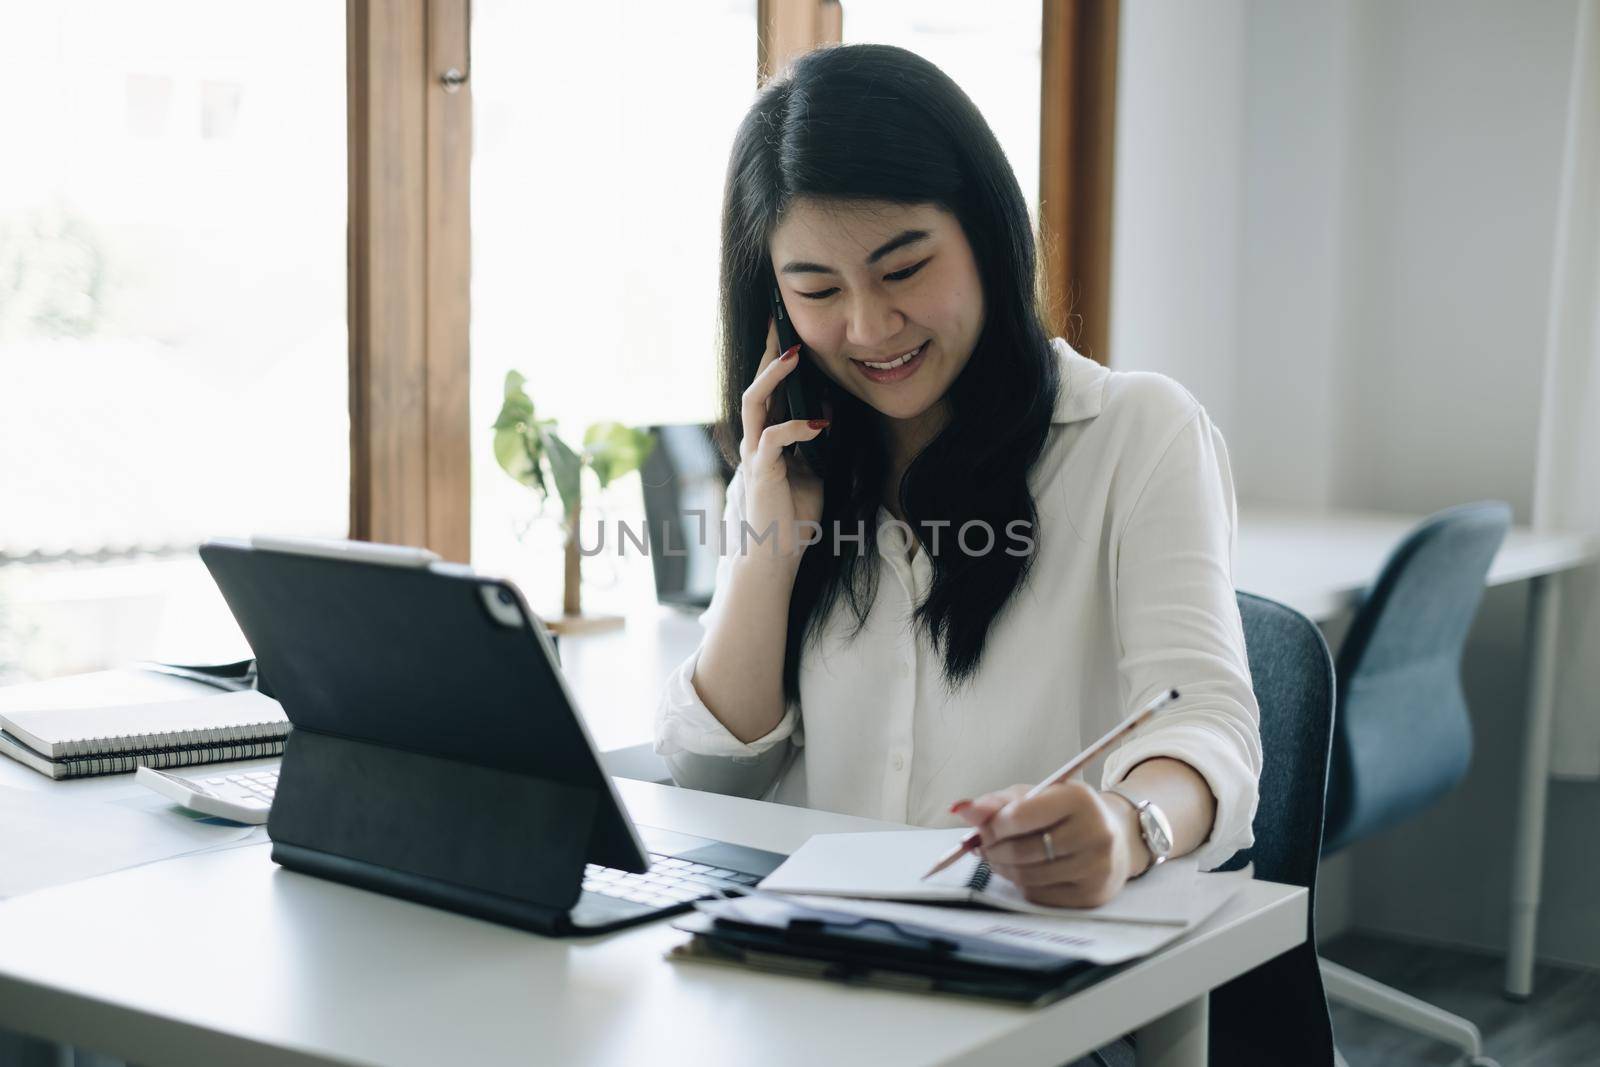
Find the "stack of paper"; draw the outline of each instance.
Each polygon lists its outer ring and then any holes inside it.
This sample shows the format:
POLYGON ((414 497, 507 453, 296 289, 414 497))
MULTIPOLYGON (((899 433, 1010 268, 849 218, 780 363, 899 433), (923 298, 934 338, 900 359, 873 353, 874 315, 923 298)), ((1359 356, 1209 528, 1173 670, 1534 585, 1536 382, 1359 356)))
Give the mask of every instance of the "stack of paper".
POLYGON ((969 855, 926 882, 919 876, 969 831, 959 829, 814 836, 757 887, 761 890, 789 895, 813 906, 1021 944, 1103 964, 1118 963, 1154 952, 1217 911, 1252 876, 1250 871, 1203 875, 1190 857, 1170 861, 1132 881, 1107 905, 1090 909, 1057 908, 1026 901, 1020 889, 969 855), (952 908, 948 904, 980 905, 976 908, 952 908))

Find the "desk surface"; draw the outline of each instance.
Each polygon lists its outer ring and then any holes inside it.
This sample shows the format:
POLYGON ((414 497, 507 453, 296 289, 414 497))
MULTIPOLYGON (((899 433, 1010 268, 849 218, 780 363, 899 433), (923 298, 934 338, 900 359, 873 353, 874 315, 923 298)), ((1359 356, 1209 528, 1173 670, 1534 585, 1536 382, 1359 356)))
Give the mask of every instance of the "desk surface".
MULTIPOLYGON (((1241 506, 1235 562, 1236 587, 1286 603, 1319 623, 1327 621, 1352 606, 1373 580, 1388 554, 1423 517, 1380 512, 1340 511, 1321 513, 1295 509, 1241 506)), ((1509 583, 1572 568, 1594 560, 1600 552, 1595 540, 1577 533, 1536 531, 1527 527, 1513 527, 1487 575, 1490 586, 1509 583)))
MULTIPOLYGON (((252 845, 159 863, 17 898, 0 907, 0 1026, 66 1039, 137 1062, 169 1064, 496 1063, 536 1059, 549 1063, 840 1064, 987 1062, 1059 1064, 1149 1021, 1301 941, 1306 927, 1305 890, 1254 882, 1218 915, 1171 948, 1059 1004, 1038 1011, 869 990, 662 960, 664 950, 686 937, 661 922, 582 942, 551 940, 275 868, 264 845, 252 845)), ((814 832, 884 828, 868 820, 623 781, 624 798, 639 821, 787 852, 814 832)))

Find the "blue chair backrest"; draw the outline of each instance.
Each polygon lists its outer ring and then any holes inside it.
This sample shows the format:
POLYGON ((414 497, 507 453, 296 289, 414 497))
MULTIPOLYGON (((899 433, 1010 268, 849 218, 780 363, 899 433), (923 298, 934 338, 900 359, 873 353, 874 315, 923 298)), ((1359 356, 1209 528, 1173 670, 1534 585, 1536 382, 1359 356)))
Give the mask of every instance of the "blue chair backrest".
POLYGON ((1455 786, 1467 771, 1472 751, 1472 731, 1459 675, 1464 644, 1483 597, 1487 572, 1510 526, 1511 508, 1499 501, 1450 508, 1425 520, 1395 548, 1357 611, 1338 656, 1338 718, 1330 770, 1325 855, 1416 813, 1455 786))
POLYGON ((653 444, 641 467, 640 476, 651 563, 659 602, 703 609, 712 598, 718 561, 718 542, 713 530, 721 519, 725 489, 732 476, 713 437, 714 427, 706 424, 666 424, 647 427, 653 444))
POLYGON ((1335 685, 1332 661, 1320 629, 1305 616, 1270 599, 1242 593, 1238 598, 1254 692, 1259 706, 1263 764, 1252 847, 1235 855, 1222 869, 1236 869, 1253 862, 1257 878, 1306 887, 1309 892, 1306 942, 1214 991, 1211 998, 1210 1056, 1213 1063, 1235 1065, 1271 1064, 1330 1065, 1334 1062, 1333 1034, 1321 978, 1314 935, 1315 885, 1321 847, 1325 790, 1334 713, 1335 685))

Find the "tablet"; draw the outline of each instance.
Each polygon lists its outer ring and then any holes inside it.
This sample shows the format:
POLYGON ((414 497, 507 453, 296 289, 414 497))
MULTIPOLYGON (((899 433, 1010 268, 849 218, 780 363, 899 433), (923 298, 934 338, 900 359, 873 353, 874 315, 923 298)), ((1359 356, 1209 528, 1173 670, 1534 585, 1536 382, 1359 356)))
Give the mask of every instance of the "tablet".
POLYGON ((268 827, 275 861, 288 867, 535 929, 559 929, 580 894, 585 862, 635 872, 648 870, 648 855, 607 774, 561 674, 550 639, 516 587, 418 550, 349 542, 260 541, 211 540, 199 550, 292 724, 268 827))

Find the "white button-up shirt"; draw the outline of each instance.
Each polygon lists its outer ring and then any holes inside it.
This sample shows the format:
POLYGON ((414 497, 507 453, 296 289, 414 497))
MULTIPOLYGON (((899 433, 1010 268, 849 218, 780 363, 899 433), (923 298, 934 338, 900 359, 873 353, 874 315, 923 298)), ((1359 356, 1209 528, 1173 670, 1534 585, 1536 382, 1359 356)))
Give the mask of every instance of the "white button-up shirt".
MULTIPOLYGON (((1163 755, 1185 761, 1205 778, 1217 802, 1212 834, 1196 854, 1203 868, 1214 867, 1251 842, 1261 762, 1258 718, 1232 579, 1236 513, 1231 473, 1222 437, 1190 393, 1161 375, 1110 371, 1055 341, 1063 379, 1045 449, 1028 477, 1038 511, 1032 571, 993 624, 972 683, 953 694, 945 690, 939 653, 909 623, 911 611, 930 589, 931 568, 924 550, 911 554, 906 528, 880 507, 876 534, 882 571, 865 629, 852 638, 853 617, 842 597, 799 663, 799 697, 769 734, 746 745, 714 718, 693 687, 698 649, 670 677, 658 711, 655 750, 665 757, 679 784, 929 827, 961 825, 948 809, 954 801, 1015 784, 1039 782, 1159 691, 1177 687, 1182 699, 1088 770, 1088 780, 1111 786, 1144 759, 1163 755)), ((742 479, 736 471, 727 495, 725 529, 737 532, 744 517, 742 479)), ((720 592, 700 618, 709 628, 721 611, 720 592)), ((732 556, 720 560, 717 589, 725 589, 732 556)), ((952 551, 955 529, 944 527, 939 551, 952 551)), ((996 551, 1013 546, 999 531, 996 551)), ((809 551, 829 550, 827 538, 809 551)))

